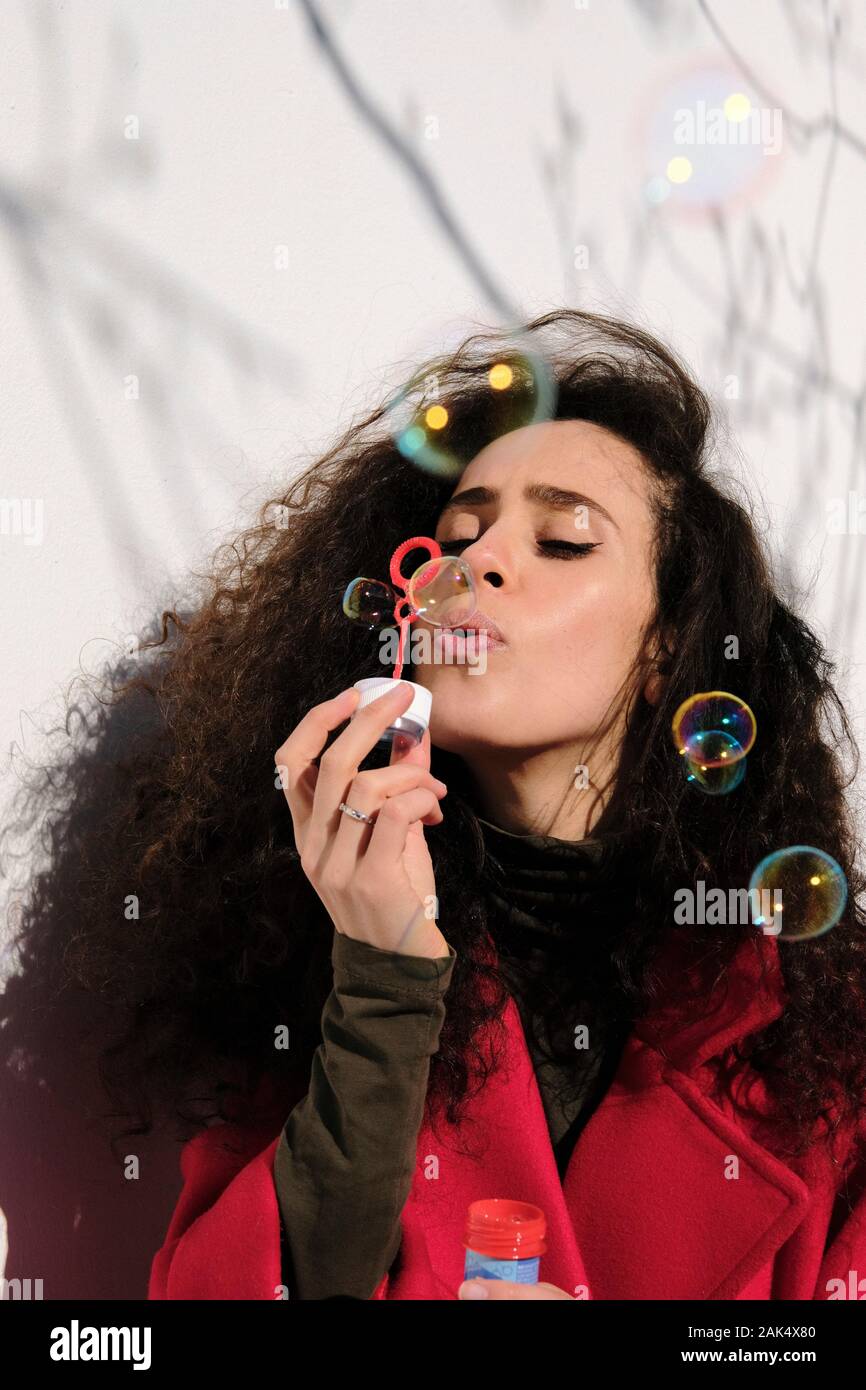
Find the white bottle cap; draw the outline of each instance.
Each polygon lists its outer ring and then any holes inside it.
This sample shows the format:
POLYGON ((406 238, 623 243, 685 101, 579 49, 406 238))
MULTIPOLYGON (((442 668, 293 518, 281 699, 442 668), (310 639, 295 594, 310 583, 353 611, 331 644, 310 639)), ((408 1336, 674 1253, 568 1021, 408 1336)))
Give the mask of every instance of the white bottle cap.
POLYGON ((357 680, 352 687, 362 691, 356 708, 356 712, 393 690, 398 684, 410 686, 413 692, 413 699, 409 706, 395 718, 411 720, 422 727, 422 732, 428 728, 432 704, 432 692, 415 682, 378 677, 357 680))

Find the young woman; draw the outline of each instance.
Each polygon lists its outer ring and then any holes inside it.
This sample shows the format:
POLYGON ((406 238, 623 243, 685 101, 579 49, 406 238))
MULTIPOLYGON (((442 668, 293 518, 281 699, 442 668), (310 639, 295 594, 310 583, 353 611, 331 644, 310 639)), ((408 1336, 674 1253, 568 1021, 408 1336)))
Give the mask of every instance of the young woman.
POLYGON ((565 310, 532 321, 524 333, 556 379, 551 418, 523 418, 493 398, 490 373, 506 351, 497 334, 478 335, 422 371, 447 409, 448 477, 418 468, 397 446, 387 410, 375 411, 297 479, 223 557, 194 613, 170 613, 115 702, 149 701, 157 714, 114 747, 110 834, 104 811, 81 837, 77 922, 39 935, 48 893, 37 895, 23 931, 31 952, 62 954, 64 981, 119 996, 119 1035, 105 1039, 104 1081, 142 1129, 164 1112, 184 1120, 183 1193, 151 1271, 150 1298, 364 1298, 823 1299, 849 1296, 866 1270, 866 948, 841 746, 851 733, 820 641, 777 592, 745 499, 713 468, 708 401, 675 355, 644 331, 609 318, 565 310), (430 731, 415 750, 374 771, 359 766, 412 693, 402 685, 357 714, 353 681, 376 672, 376 638, 342 614, 342 591, 354 575, 386 578, 390 553, 408 536, 430 536, 469 565, 490 634, 485 667, 433 661, 404 671, 433 693, 430 731), (696 886, 747 889, 755 865, 773 851, 805 843, 832 855, 848 879, 847 907, 833 928, 794 941, 746 922, 678 924, 677 895, 696 886), (692 694, 730 690, 754 711, 758 731, 742 782, 714 796, 686 777, 670 731, 674 712, 692 694), (467 1206, 496 1196, 542 1207, 548 1232, 539 1285, 463 1278, 467 1206), (138 917, 118 931, 118 902, 138 902, 138 917))

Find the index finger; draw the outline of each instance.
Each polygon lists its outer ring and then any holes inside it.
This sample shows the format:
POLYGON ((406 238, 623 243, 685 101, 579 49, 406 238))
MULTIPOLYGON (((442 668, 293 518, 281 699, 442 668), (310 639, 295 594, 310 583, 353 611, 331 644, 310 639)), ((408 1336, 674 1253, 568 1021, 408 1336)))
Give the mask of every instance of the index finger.
POLYGON ((351 716, 360 697, 360 691, 353 687, 328 700, 313 706, 302 718, 274 755, 275 765, 280 773, 281 781, 293 818, 296 837, 312 804, 318 772, 315 760, 321 753, 329 733, 351 716))
MULTIPOLYGON (((278 764, 285 768, 284 790, 293 818, 296 838, 306 827, 315 808, 315 795, 321 770, 316 764, 329 733, 356 713, 360 692, 354 688, 313 707, 301 720, 275 756, 278 764)), ((368 704, 331 746, 349 771, 371 746, 371 735, 381 733, 393 717, 394 691, 399 688, 404 699, 412 693, 407 682, 393 681, 394 690, 368 704)))

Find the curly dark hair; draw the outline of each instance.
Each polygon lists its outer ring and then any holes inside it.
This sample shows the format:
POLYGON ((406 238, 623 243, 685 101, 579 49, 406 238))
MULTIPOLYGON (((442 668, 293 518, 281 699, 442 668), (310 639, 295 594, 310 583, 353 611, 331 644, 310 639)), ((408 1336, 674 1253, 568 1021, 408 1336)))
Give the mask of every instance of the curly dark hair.
MULTIPOLYGON (((416 468, 396 447, 386 402, 349 428, 329 452, 309 464, 235 541, 219 548, 194 597, 165 611, 131 656, 84 682, 68 708, 65 755, 21 788, 45 858, 17 906, 16 963, 0 1008, 7 1048, 35 1043, 35 1024, 78 999, 99 1009, 88 1025, 104 1086, 125 1134, 147 1133, 164 1118, 186 1135, 211 1119, 260 1122, 262 1094, 282 1114, 305 1089, 331 975, 332 924, 300 865, 273 753, 311 705, 335 695, 371 670, 371 637, 340 611, 344 585, 355 575, 385 577, 391 551, 410 534, 431 535, 455 480, 416 468), (291 1048, 275 1049, 274 1029, 290 1027, 291 1048)), ((656 633, 673 633, 660 704, 634 697, 608 804, 594 835, 615 834, 633 869, 634 896, 591 981, 598 1027, 640 1017, 657 998, 656 951, 673 915, 674 892, 703 878, 709 887, 744 886, 760 858, 787 844, 815 844, 837 859, 850 885, 845 913, 834 929, 812 940, 778 942, 788 1003, 779 1019, 725 1055, 726 1085, 748 1065, 763 1075, 780 1114, 779 1146, 801 1151, 830 1119, 860 1122, 866 1090, 866 961, 854 821, 845 793, 856 772, 856 747, 822 642, 780 595, 752 517, 754 506, 714 458, 720 430, 706 397, 676 354, 640 327, 588 312, 561 309, 526 323, 523 339, 544 355, 557 382, 555 418, 593 421, 637 448, 654 481, 656 633), (703 796, 686 782, 670 734, 673 711, 693 692, 732 688, 756 714, 759 735, 743 783, 728 796, 703 796), (742 640, 734 679, 724 646, 731 632, 742 640)), ((478 1044, 480 1026, 501 1020, 507 982, 495 962, 478 949, 490 916, 480 872, 485 850, 464 764, 434 745, 431 770, 449 784, 444 823, 428 829, 443 927, 457 954, 438 1053, 431 1062, 428 1106, 444 1106, 452 1121, 497 1061, 478 1044)), ((417 383, 433 374, 448 405, 454 454, 468 461, 495 433, 485 373, 503 354, 506 333, 480 331, 417 372, 417 383)), ((706 926, 690 931, 710 992, 753 927, 706 926)), ((578 974, 564 971, 555 1006, 548 991, 544 1008, 551 1048, 577 1003, 578 974)))

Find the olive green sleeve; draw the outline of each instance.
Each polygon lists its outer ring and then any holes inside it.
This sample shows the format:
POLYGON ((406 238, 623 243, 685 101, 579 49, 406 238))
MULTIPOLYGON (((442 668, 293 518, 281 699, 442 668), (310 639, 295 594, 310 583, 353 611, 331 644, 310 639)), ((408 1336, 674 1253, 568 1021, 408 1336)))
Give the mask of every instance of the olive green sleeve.
POLYGON ((447 957, 425 958, 387 951, 335 932, 332 949, 333 985, 321 1017, 322 1040, 313 1057, 308 1094, 292 1110, 275 1151, 274 1177, 284 1235, 284 1280, 292 1298, 315 1299, 344 1294, 367 1300, 395 1259, 400 1245, 400 1217, 410 1190, 428 1082, 430 1057, 436 1054, 456 952, 450 945, 447 957))

